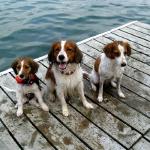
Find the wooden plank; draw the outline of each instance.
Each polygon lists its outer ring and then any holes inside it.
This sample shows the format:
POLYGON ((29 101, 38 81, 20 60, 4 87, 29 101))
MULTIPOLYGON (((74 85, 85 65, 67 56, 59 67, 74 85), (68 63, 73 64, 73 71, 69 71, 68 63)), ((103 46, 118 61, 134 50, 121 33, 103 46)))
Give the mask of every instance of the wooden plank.
MULTIPOLYGON (((141 62, 137 60, 132 58, 133 57, 128 57, 128 65, 145 73, 149 75, 150 75, 150 70, 149 72, 150 66, 150 65, 148 65, 147 66, 146 62, 142 63, 143 62, 141 62), (147 68, 148 70, 149 71, 146 70, 147 68)), ((149 64, 150 61, 150 57, 146 57, 142 58, 143 55, 141 53, 141 55, 139 53, 138 57, 140 58, 140 55, 141 57, 142 60, 146 58, 146 60, 144 61, 148 61, 147 62, 149 64)), ((106 39, 102 38, 104 37, 99 37, 99 39, 95 39, 105 44, 106 44, 109 42, 106 43, 106 39)), ((109 40, 108 38, 107 41, 109 40)))
POLYGON ((150 148, 150 142, 149 142, 143 138, 141 140, 133 146, 132 150, 149 150, 150 148))
POLYGON ((135 25, 139 26, 148 30, 150 30, 150 25, 148 24, 146 24, 138 21, 134 23, 135 25))
POLYGON ((146 132, 145 138, 147 138, 150 142, 150 129, 147 134, 146 132))
POLYGON ((11 150, 9 149, 14 150, 20 150, 20 148, 19 147, 10 135, 9 133, 2 123, 0 121, 0 146, 1 150, 11 150))
MULTIPOLYGON (((141 95, 143 97, 150 101, 150 88, 134 80, 133 80, 130 78, 126 76, 123 76, 124 79, 122 81, 122 85, 123 85, 134 92, 141 95), (130 81, 132 80, 132 82, 128 82, 130 81)), ((94 63, 94 59, 98 57, 96 56, 99 56, 101 52, 97 51, 96 50, 91 48, 90 46, 90 48, 86 45, 85 44, 81 44, 80 46, 79 44, 79 48, 85 53, 89 55, 89 56, 86 55, 88 59, 88 62, 87 60, 89 67, 91 67, 92 68, 94 63)), ((86 65, 86 62, 85 63, 86 65)))
MULTIPOLYGON (((138 81, 139 81, 144 84, 150 87, 150 76, 140 71, 129 66, 129 62, 128 65, 125 70, 125 74, 132 78, 137 80, 138 81)), ((92 46, 91 47, 96 49, 102 52, 104 45, 94 40, 92 40, 86 43, 88 46, 92 46)), ((102 39, 106 41, 104 37, 102 39)), ((110 41, 109 38, 108 41, 110 41)))
MULTIPOLYGON (((57 148, 60 149, 88 149, 83 143, 70 132, 55 118, 49 113, 47 112, 45 112, 39 108, 36 107, 28 104, 29 105, 24 105, 24 112, 26 115, 34 124, 47 139, 49 141, 57 148)), ((9 88, 13 86, 13 89, 17 88, 16 87, 16 82, 12 77, 11 75, 7 75, 7 78, 4 78, 3 81, 5 80, 8 82, 7 87, 9 87, 9 88)), ((16 96, 10 92, 8 92, 9 96, 13 99, 14 102, 16 100, 16 96)), ((37 130, 33 133, 36 135, 37 134, 37 130)))
POLYGON ((136 30, 134 30, 126 27, 121 29, 120 30, 132 35, 140 38, 141 39, 143 39, 150 42, 150 35, 146 34, 143 33, 136 30))
MULTIPOLYGON (((127 39, 127 37, 122 37, 119 35, 115 35, 117 34, 109 33, 111 34, 107 34, 103 36, 106 37, 112 40, 128 40, 132 47, 132 49, 136 50, 137 51, 142 54, 149 56, 150 58, 150 53, 149 48, 143 47, 143 46, 138 44, 138 43, 133 42, 127 39)), ((101 39, 102 38, 100 37, 96 39, 100 39, 99 38, 101 39)), ((149 63, 147 62, 149 61, 145 62, 145 63, 149 63)), ((143 55, 141 56, 144 57, 143 55)), ((143 59, 142 60, 143 62, 143 59)))
POLYGON ((118 30, 114 32, 111 32, 122 37, 129 39, 129 40, 139 44, 145 47, 149 48, 150 46, 150 42, 140 38, 132 35, 124 32, 120 30, 118 30))
MULTIPOLYGON (((128 98, 124 99, 119 98, 120 99, 126 103, 126 100, 129 105, 130 106, 131 106, 136 109, 138 109, 142 112, 148 116, 150 116, 150 110, 149 112, 150 108, 149 101, 146 100, 140 96, 140 97, 136 94, 132 92, 130 91, 132 90, 125 89, 126 87, 126 84, 130 84, 129 85, 133 83, 131 82, 122 82, 121 86, 122 85, 123 85, 122 89, 124 90, 124 94, 125 92, 127 97, 128 98), (124 86, 125 88, 123 88, 124 86)), ((84 63, 87 64, 88 64, 88 65, 91 69, 94 62, 94 59, 90 58, 90 61, 88 57, 88 60, 86 55, 84 55, 84 63)), ((113 88, 111 90, 111 95, 112 93, 115 97, 116 89, 114 91, 113 88)), ((134 88, 132 85, 133 90, 134 92, 134 88)), ((137 84, 135 87, 138 86, 137 84)), ((118 96, 116 97, 118 98, 118 96)), ((127 86, 128 88, 128 85, 127 86)))
MULTIPOLYGON (((134 127, 139 131, 143 133, 145 133, 149 128, 150 119, 144 116, 138 112, 129 107, 115 98, 114 98, 108 94, 105 95, 107 95, 106 98, 108 100, 107 96, 108 97, 111 99, 108 104, 108 101, 107 104, 103 103, 99 103, 103 106, 106 106, 103 108, 105 108, 109 111, 110 108, 111 112, 121 119, 122 119, 133 127, 134 127), (115 102, 113 104, 113 101, 118 101, 115 104, 115 102), (117 106, 116 107, 116 105, 117 103, 117 106), (115 108, 117 107, 118 107, 119 108, 115 108), (140 122, 139 120, 140 118, 140 122)), ((86 87, 85 89, 86 95, 92 99, 96 100, 96 93, 90 90, 91 89, 90 87, 90 83, 88 81, 84 80, 85 84, 86 83, 85 87, 86 87)), ((87 56, 86 56, 84 60, 84 61, 88 60, 87 61, 90 65, 91 60, 87 59, 86 60, 87 56)), ((48 64, 47 65, 47 60, 43 60, 42 63, 47 66, 48 64)))
MULTIPOLYGON (((19 119, 16 115, 16 110, 14 107, 14 105, 4 93, 1 89, 0 91, 0 96, 1 94, 0 101, 1 102, 0 109, 0 117, 5 124, 9 130, 13 135, 17 141, 18 141, 22 148, 27 149, 31 149, 35 150, 35 149, 39 150, 44 149, 53 149, 52 147, 41 135, 31 124, 24 115, 20 118, 19 119)), ((9 145, 8 146, 9 148, 9 145)))
MULTIPOLYGON (((99 48, 99 43, 101 44, 106 44, 113 41, 114 40, 125 40, 125 39, 118 36, 114 34, 110 33, 111 34, 108 34, 102 37, 100 37, 96 39, 97 41, 98 42, 93 42, 95 41, 94 39, 86 43, 90 45, 91 43, 91 46, 96 46, 94 47, 99 48)), ((139 48, 135 47, 135 43, 129 41, 130 44, 132 48, 132 52, 130 57, 131 57, 137 60, 147 64, 150 65, 149 62, 150 64, 150 56, 146 55, 141 52, 139 52, 139 48)), ((105 45, 101 45, 103 46, 105 45)))
MULTIPOLYGON (((94 110, 86 110, 82 105, 80 101, 79 100, 77 104, 77 101, 72 99, 70 104, 76 109, 86 116, 89 119, 96 124, 101 128, 111 135, 117 140, 127 147, 129 147, 138 139, 140 135, 134 130, 133 130, 128 126, 113 116, 103 109, 99 107, 98 107, 94 110), (122 130, 117 126, 121 125, 124 130, 128 130, 128 133, 123 133, 123 130, 122 130), (98 114, 102 114, 102 116, 100 115, 98 114), (123 136, 120 135, 124 134, 123 135, 123 136)), ((48 70, 44 67, 41 67, 41 70, 38 72, 45 72, 45 70, 48 70)), ((45 64, 44 65, 48 66, 48 65, 47 61, 43 61, 41 62, 45 64)), ((42 75, 41 79, 43 77, 42 75)), ((85 87, 87 87, 86 84, 85 87)))
POLYGON ((132 25, 128 26, 130 28, 138 31, 144 33, 148 35, 150 35, 150 30, 148 30, 142 27, 138 26, 135 24, 130 24, 132 25))

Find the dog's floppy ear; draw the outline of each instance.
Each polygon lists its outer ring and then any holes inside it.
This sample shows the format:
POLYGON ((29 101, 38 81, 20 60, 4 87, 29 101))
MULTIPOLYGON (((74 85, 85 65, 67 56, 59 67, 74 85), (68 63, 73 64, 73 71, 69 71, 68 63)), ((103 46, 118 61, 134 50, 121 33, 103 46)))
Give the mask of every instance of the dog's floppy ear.
POLYGON ((16 75, 17 75, 17 69, 16 68, 18 64, 19 59, 15 59, 12 63, 11 66, 16 75))
POLYGON ((54 52, 54 47, 58 45, 59 42, 54 42, 56 43, 53 43, 48 54, 48 58, 49 62, 54 62, 55 61, 54 52))
POLYGON ((115 58, 114 51, 116 48, 116 42, 114 41, 110 43, 109 43, 105 46, 103 50, 107 57, 113 59, 115 58))
POLYGON ((39 65, 38 63, 31 59, 30 60, 31 71, 29 71, 33 74, 34 74, 38 71, 39 65))
POLYGON ((127 52, 127 55, 130 56, 131 54, 131 47, 129 43, 128 42, 124 42, 127 52))
POLYGON ((83 59, 83 55, 81 50, 80 50, 76 44, 75 43, 76 49, 76 53, 75 62, 77 63, 81 63, 82 59, 83 59))

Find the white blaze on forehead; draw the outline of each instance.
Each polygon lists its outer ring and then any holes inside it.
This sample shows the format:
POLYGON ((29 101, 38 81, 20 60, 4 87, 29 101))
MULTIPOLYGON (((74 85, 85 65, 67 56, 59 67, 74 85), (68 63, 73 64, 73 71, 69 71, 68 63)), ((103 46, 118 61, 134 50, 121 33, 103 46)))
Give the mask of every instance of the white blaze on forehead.
POLYGON ((123 46, 119 44, 118 47, 120 52, 120 56, 118 57, 120 57, 120 61, 122 61, 119 63, 127 63, 126 60, 124 53, 125 50, 123 46))
POLYGON ((21 75, 23 71, 24 61, 23 59, 21 62, 21 66, 20 70, 18 74, 21 75))
POLYGON ((61 41, 61 49, 59 53, 58 54, 57 59, 58 63, 60 60, 59 59, 59 55, 63 55, 64 56, 64 60, 62 61, 67 62, 68 61, 67 52, 66 54, 65 47, 66 41, 61 41))

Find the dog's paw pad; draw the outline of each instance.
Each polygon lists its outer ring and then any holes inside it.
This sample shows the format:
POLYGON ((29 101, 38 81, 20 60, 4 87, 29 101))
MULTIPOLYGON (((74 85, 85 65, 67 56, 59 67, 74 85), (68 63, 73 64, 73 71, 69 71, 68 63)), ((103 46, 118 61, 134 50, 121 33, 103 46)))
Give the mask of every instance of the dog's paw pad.
POLYGON ((44 111, 49 111, 49 108, 48 107, 44 102, 41 106, 44 111))
POLYGON ((102 102, 103 101, 103 97, 100 97, 100 95, 97 99, 98 102, 102 102))

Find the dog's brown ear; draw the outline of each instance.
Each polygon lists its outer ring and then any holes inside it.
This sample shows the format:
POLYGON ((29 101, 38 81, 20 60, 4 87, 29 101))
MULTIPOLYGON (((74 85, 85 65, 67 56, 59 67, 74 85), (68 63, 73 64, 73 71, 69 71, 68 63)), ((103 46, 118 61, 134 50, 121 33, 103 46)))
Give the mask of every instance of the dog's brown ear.
POLYGON ((125 44, 126 49, 127 51, 127 55, 130 56, 131 54, 131 47, 129 43, 128 42, 124 42, 125 44))
POLYGON ((107 57, 111 59, 114 59, 115 57, 114 52, 116 48, 116 44, 118 44, 114 41, 115 42, 112 42, 106 45, 103 50, 107 57))
POLYGON ((59 46, 57 45, 61 45, 59 43, 61 42, 56 42, 54 43, 53 43, 48 54, 48 58, 49 62, 55 62, 56 61, 54 55, 54 51, 56 48, 56 52, 58 48, 59 50, 59 46))
POLYGON ((31 59, 30 60, 31 71, 29 71, 33 74, 34 74, 38 71, 39 65, 38 63, 31 59))
POLYGON ((82 59, 83 59, 83 55, 81 50, 79 49, 77 45, 76 46, 76 53, 75 62, 77 63, 81 63, 82 59))
POLYGON ((15 59, 12 63, 11 66, 16 75, 17 75, 17 68, 16 70, 18 63, 19 59, 15 59))

